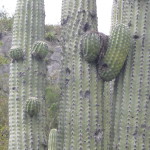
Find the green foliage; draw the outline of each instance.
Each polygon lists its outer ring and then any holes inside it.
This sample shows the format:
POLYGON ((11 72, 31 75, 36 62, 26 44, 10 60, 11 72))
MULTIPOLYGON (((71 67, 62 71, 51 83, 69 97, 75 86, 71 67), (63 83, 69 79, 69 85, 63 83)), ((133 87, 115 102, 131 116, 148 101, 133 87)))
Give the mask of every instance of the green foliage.
POLYGON ((12 29, 13 21, 13 17, 9 17, 8 14, 5 9, 1 9, 0 12, 0 32, 11 31, 12 29))
POLYGON ((56 26, 52 25, 46 25, 45 28, 45 39, 50 42, 58 42, 59 40, 60 33, 61 29, 59 25, 54 25, 56 26))
POLYGON ((6 97, 0 96, 0 150, 7 150, 8 148, 8 139, 9 135, 8 126, 8 105, 7 107, 8 103, 8 99, 6 97))
POLYGON ((7 58, 1 55, 0 56, 0 65, 9 64, 10 62, 11 61, 7 58))
POLYGON ((51 128, 57 128, 58 124, 57 118, 58 114, 58 104, 60 96, 60 90, 58 86, 56 85, 49 85, 46 89, 46 95, 47 111, 48 119, 47 126, 48 130, 51 128))

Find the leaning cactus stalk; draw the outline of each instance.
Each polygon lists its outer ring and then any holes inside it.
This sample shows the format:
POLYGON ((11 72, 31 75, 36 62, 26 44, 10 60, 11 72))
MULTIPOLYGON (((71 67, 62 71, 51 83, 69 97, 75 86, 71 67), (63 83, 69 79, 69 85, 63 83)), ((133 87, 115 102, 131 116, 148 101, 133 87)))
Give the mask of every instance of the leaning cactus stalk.
POLYGON ((18 0, 14 20, 13 30, 12 47, 9 54, 12 59, 12 63, 10 65, 10 75, 9 86, 10 90, 9 99, 9 128, 10 132, 9 137, 9 150, 45 150, 47 145, 45 129, 46 118, 45 117, 45 101, 44 92, 45 82, 46 68, 44 60, 43 60, 47 53, 48 49, 45 43, 43 42, 44 38, 44 20, 45 16, 44 11, 44 0, 18 0))
POLYGON ((128 55, 126 63, 123 69, 119 75, 116 79, 114 85, 114 95, 113 102, 115 106, 113 115, 114 122, 113 126, 114 129, 112 133, 113 139, 113 143, 111 149, 114 150, 150 150, 150 130, 149 132, 150 126, 150 0, 136 0, 132 1, 126 0, 122 0, 118 1, 114 0, 113 12, 112 19, 112 30, 116 24, 124 24, 129 27, 133 42, 132 48, 128 55))

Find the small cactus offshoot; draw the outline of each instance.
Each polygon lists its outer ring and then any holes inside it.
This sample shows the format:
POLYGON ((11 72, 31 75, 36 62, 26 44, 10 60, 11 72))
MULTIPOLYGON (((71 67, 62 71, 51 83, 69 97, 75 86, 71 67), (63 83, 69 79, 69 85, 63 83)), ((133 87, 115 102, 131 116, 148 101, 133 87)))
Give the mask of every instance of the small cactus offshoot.
POLYGON ((29 117, 37 116, 40 110, 40 104, 39 100, 35 97, 30 97, 26 102, 26 110, 29 115, 31 116, 29 117))
POLYGON ((23 58, 23 54, 24 56, 22 48, 18 47, 12 47, 9 52, 10 57, 14 60, 19 61, 17 60, 22 60, 23 58))
POLYGON ((83 53, 82 51, 84 59, 90 63, 93 62, 95 62, 98 58, 102 44, 101 46, 101 38, 99 33, 98 32, 90 31, 88 32, 84 35, 83 34, 82 41, 82 45, 83 53))
POLYGON ((32 51, 32 56, 36 57, 38 59, 44 59, 48 53, 48 46, 45 42, 41 41, 36 41, 33 46, 32 51))
POLYGON ((102 79, 106 81, 110 81, 116 77, 118 75, 122 68, 125 62, 129 51, 131 47, 131 39, 130 32, 127 26, 123 24, 120 24, 113 28, 110 38, 110 40, 108 46, 108 50, 107 50, 105 55, 101 62, 100 61, 99 71, 99 75, 102 79))

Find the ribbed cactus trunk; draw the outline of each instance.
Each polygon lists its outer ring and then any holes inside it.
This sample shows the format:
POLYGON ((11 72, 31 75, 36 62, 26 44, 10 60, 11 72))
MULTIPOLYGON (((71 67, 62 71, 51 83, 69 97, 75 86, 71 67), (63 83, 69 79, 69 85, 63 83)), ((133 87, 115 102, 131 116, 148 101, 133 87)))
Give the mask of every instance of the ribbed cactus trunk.
POLYGON ((114 121, 113 144, 111 149, 116 150, 150 150, 150 0, 114 0, 113 12, 112 21, 112 29, 116 23, 117 24, 123 23, 129 27, 132 36, 133 42, 132 49, 129 53, 125 66, 115 81, 114 88, 115 89, 114 94, 114 98, 113 103, 115 104, 114 115, 115 116, 114 121))
MULTIPOLYGON (((60 107, 59 124, 58 130, 57 149, 60 150, 101 150, 103 145, 104 138, 103 129, 103 112, 104 108, 103 101, 103 94, 104 84, 102 80, 98 78, 96 63, 88 63, 88 61, 83 58, 83 53, 81 41, 83 35, 89 31, 97 32, 97 19, 96 0, 62 0, 62 15, 61 19, 62 27, 62 34, 63 56, 62 79, 61 84, 62 94, 62 98, 60 103, 60 107)), ((109 133, 104 136, 107 137, 111 135, 109 133)), ((108 129, 110 133, 110 125, 108 125, 108 129)), ((109 108, 111 106, 105 106, 109 108)), ((106 39, 108 38, 104 36, 106 39)))
POLYGON ((45 16, 44 11, 44 0, 18 0, 14 19, 13 34, 12 43, 12 47, 10 51, 10 55, 12 58, 12 62, 10 65, 10 77, 9 86, 10 90, 9 101, 9 131, 10 129, 9 138, 9 150, 42 150, 46 149, 47 144, 45 130, 45 100, 44 96, 45 74, 46 68, 43 59, 34 55, 35 51, 35 47, 32 46, 36 41, 40 41, 44 39, 44 20, 45 16))

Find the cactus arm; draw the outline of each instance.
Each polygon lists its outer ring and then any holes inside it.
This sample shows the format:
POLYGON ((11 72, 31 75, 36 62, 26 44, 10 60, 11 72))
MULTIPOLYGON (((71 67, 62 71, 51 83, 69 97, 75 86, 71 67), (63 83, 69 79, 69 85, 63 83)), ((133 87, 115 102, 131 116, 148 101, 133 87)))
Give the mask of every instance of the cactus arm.
MULTIPOLYGON (((149 123, 149 113, 148 115, 149 109, 149 90, 150 86, 149 82, 150 80, 149 76, 150 71, 149 64, 150 57, 149 46, 149 31, 150 33, 149 26, 150 14, 149 8, 150 1, 135 1, 133 2, 125 1, 121 4, 125 6, 121 8, 122 14, 122 22, 129 26, 130 28, 134 43, 132 52, 129 53, 126 64, 124 69, 115 82, 115 87, 118 87, 115 91, 114 96, 116 103, 114 134, 114 138, 113 147, 114 150, 119 149, 117 150, 128 149, 149 149, 149 132, 147 132, 147 128, 150 124, 149 123), (121 91, 119 87, 123 90, 121 91)), ((118 3, 115 4, 119 7, 118 3)), ((114 21, 117 22, 117 20, 114 21)))
POLYGON ((45 106, 44 93, 45 77, 44 75, 46 70, 44 61, 39 61, 32 57, 32 49, 34 41, 40 41, 44 39, 44 0, 18 0, 14 19, 13 32, 12 44, 12 48, 17 47, 21 48, 23 52, 23 58, 20 62, 15 59, 10 65, 10 74, 9 83, 10 87, 9 104, 9 128, 10 132, 9 141, 9 150, 13 150, 16 149, 20 150, 31 149, 29 150, 37 149, 44 150, 46 145, 45 121, 45 106), (40 105, 41 109, 37 112, 36 116, 28 115, 26 108, 26 103, 31 97, 35 97, 39 102, 40 100, 40 105))

